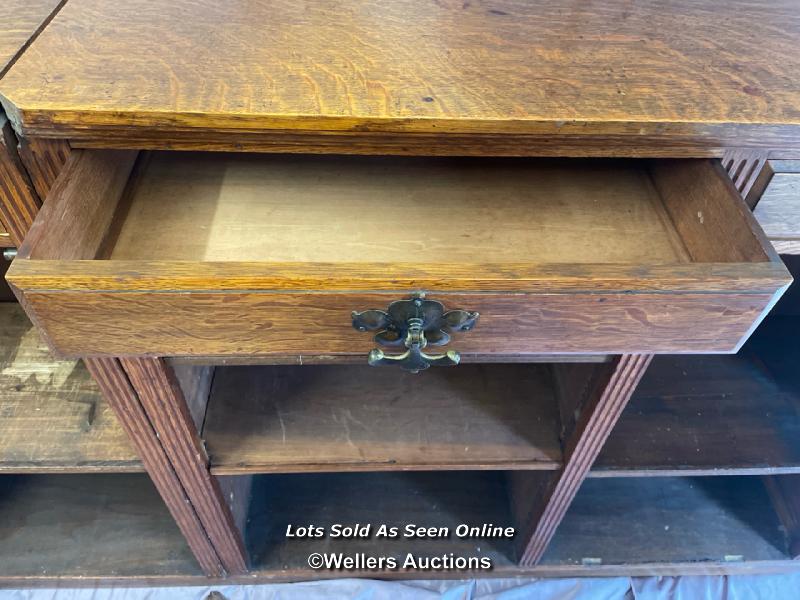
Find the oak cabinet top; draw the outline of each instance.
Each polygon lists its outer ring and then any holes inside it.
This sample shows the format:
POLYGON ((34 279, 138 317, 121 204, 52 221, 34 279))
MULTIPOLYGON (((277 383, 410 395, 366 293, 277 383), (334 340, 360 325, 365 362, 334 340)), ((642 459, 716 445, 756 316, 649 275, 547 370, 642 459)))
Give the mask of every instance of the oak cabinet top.
POLYGON ((64 0, 4 0, 0 12, 0 77, 12 63, 14 59, 45 23, 45 22, 64 0))
POLYGON ((207 0, 70 0, 1 81, 0 88, 8 114, 25 134, 64 137, 95 135, 137 136, 161 132, 228 134, 238 132, 365 132, 402 134, 547 135, 650 137, 675 144, 799 145, 800 133, 800 8, 794 0, 709 0, 566 2, 543 0, 313 0, 231 1, 207 0))

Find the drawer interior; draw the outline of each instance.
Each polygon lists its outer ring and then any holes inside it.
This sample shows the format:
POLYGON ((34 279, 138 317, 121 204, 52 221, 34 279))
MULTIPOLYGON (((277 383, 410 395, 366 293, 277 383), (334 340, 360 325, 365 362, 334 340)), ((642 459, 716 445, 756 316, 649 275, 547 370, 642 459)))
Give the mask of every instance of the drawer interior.
MULTIPOLYGON (((702 239, 681 232, 680 211, 670 206, 669 189, 661 189, 648 161, 294 156, 169 152, 155 152, 142 157, 129 185, 126 210, 121 211, 110 259, 123 260, 299 262, 322 263, 623 263, 664 264, 687 263, 704 256, 695 247, 714 243, 713 226, 702 239)), ((714 261, 768 260, 754 240, 741 239, 742 248, 715 253, 714 261)), ((712 221, 730 216, 714 214, 710 205, 706 214, 699 213, 692 218, 712 221)))
POLYGON ((187 153, 154 153, 143 163, 130 193, 130 206, 110 258, 115 259, 214 261, 471 263, 479 262, 616 263, 682 263, 692 259, 674 227, 644 162, 506 159, 291 156, 187 153))

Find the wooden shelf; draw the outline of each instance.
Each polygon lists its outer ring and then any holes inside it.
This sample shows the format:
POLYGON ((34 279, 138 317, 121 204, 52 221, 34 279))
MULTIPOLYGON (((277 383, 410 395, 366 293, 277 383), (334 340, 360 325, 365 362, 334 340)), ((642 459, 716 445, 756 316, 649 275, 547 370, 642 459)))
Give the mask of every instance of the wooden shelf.
MULTIPOLYGON (((513 539, 458 539, 453 532, 460 523, 479 525, 489 523, 504 527, 514 527, 506 479, 502 472, 467 471, 449 473, 362 473, 263 475, 255 478, 246 534, 246 541, 256 577, 266 572, 285 577, 314 575, 306 564, 310 552, 333 553, 341 552, 351 556, 363 553, 370 556, 391 556, 401 559, 408 553, 423 556, 438 556, 453 553, 457 556, 485 556, 492 560, 495 570, 501 571, 515 568, 513 539), (297 540, 286 537, 287 525, 301 526, 310 523, 327 528, 332 524, 373 523, 372 535, 367 539, 333 539, 329 537, 297 540), (448 527, 451 535, 446 539, 387 539, 374 536, 376 524, 401 527, 410 523, 422 526, 448 527)), ((330 576, 370 576, 370 571, 322 571, 330 576)))
POLYGON ((0 477, 0 574, 0 583, 24 585, 34 580, 40 584, 48 581, 129 578, 145 580, 153 576, 164 582, 170 577, 184 577, 202 574, 185 541, 148 477, 142 474, 89 474, 83 475, 8 475, 0 477))
POLYGON ((574 564, 619 565, 657 563, 664 570, 670 565, 701 562, 732 566, 747 561, 750 568, 755 569, 759 561, 797 567, 788 554, 786 540, 761 479, 756 477, 644 477, 628 478, 589 479, 585 481, 557 531, 543 559, 543 565, 574 564))
POLYGON ((800 371, 796 368, 800 361, 800 316, 772 316, 764 322, 741 352, 734 356, 672 356, 656 357, 605 445, 594 466, 591 476, 703 474, 757 474, 800 473, 800 371))
POLYGON ((19 305, 9 302, 0 304, 0 472, 120 472, 143 471, 143 467, 111 409, 105 402, 81 361, 55 361, 19 305))
POLYGON ((217 367, 203 431, 214 474, 316 471, 479 469, 556 469, 561 465, 560 424, 550 369, 547 365, 463 365, 457 369, 435 368, 416 375, 390 369, 378 369, 366 366, 321 366, 217 367))

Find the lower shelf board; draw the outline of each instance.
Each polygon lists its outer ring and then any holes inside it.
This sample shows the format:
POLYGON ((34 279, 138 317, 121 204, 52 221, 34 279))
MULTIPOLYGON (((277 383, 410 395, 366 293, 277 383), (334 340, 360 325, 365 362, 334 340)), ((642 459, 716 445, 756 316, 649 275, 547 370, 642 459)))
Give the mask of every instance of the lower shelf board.
POLYGON ((528 567, 517 566, 521 534, 516 516, 513 480, 527 474, 544 483, 547 473, 484 471, 404 472, 258 475, 253 478, 253 490, 244 534, 251 562, 250 581, 269 581, 359 577, 396 579, 534 576, 550 577, 754 573, 800 571, 800 562, 788 558, 785 538, 759 478, 632 478, 587 480, 557 533, 555 541, 541 564, 528 567), (367 557, 392 557, 401 565, 408 553, 416 557, 452 556, 489 558, 492 570, 406 570, 401 568, 313 569, 307 565, 312 553, 367 557), (380 524, 402 528, 407 525, 448 528, 449 537, 426 539, 377 537, 376 532, 380 524), (479 526, 485 523, 518 529, 514 538, 462 539, 454 535, 459 524, 479 526), (331 538, 331 525, 372 524, 369 538, 331 538), (288 526, 297 527, 317 526, 326 530, 323 538, 287 538, 288 526))
POLYGON ((143 467, 112 410, 106 402, 81 361, 55 361, 19 304, 4 301, 0 305, 0 473, 49 472, 124 472, 143 471, 143 467))
MULTIPOLYGON (((390 557, 397 561, 398 569, 376 568, 373 573, 403 573, 402 567, 409 554, 421 562, 436 557, 488 559, 495 570, 514 569, 514 538, 471 539, 457 537, 456 530, 459 525, 480 526, 485 523, 500 527, 514 527, 504 473, 492 471, 479 472, 425 473, 408 472, 266 475, 255 478, 246 533, 247 545, 255 573, 311 573, 308 564, 309 554, 316 552, 357 556, 390 557), (370 536, 345 539, 331 537, 331 527, 335 524, 371 526, 370 536), (410 524, 424 527, 447 528, 447 537, 423 538, 403 537, 404 528, 410 524), (287 538, 287 527, 304 527, 310 525, 324 528, 326 535, 320 538, 300 539, 287 538), (398 528, 399 538, 377 536, 381 524, 398 528)), ((331 576, 347 576, 348 570, 323 570, 331 576)), ((369 576, 370 570, 356 570, 353 575, 369 576)), ((436 573, 437 569, 419 569, 417 573, 436 573)), ((470 569, 459 571, 468 575, 470 569)))
POLYGON ((24 586, 34 583, 74 583, 83 580, 113 580, 119 578, 144 581, 154 578, 160 580, 198 576, 202 574, 182 535, 148 477, 142 474, 113 474, 59 475, 3 475, 0 479, 0 584, 24 586))
POLYGON ((733 476, 729 477, 655 477, 587 479, 570 507, 542 561, 544 565, 659 565, 705 563, 744 567, 757 565, 759 561, 772 562, 790 561, 786 538, 760 477, 733 476))
POLYGON ((800 354, 800 316, 769 316, 738 355, 718 356, 659 356, 655 358, 611 434, 590 473, 592 477, 608 476, 800 473, 800 354))
POLYGON ((214 474, 320 471, 478 469, 556 469, 561 465, 560 423, 550 366, 535 364, 498 364, 490 365, 462 365, 455 369, 436 368, 417 374, 365 366, 309 366, 217 367, 203 431, 214 474))

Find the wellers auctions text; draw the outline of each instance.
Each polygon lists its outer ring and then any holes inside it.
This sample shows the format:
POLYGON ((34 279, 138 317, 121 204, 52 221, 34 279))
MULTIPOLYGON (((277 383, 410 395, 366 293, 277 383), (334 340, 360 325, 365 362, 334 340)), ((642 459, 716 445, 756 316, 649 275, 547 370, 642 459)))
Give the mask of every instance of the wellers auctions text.
POLYGON ((361 553, 350 555, 346 555, 342 553, 314 554, 309 560, 309 565, 316 569, 337 570, 397 570, 398 568, 408 570, 432 570, 436 571, 465 570, 488 570, 493 568, 492 559, 487 556, 473 556, 467 557, 457 556, 452 553, 434 556, 417 556, 409 553, 402 558, 391 556, 372 556, 361 553), (311 558, 319 558, 316 563, 311 558))
POLYGON ((287 525, 286 538, 295 538, 302 539, 315 538, 350 539, 357 538, 368 539, 372 537, 394 539, 402 538, 411 539, 448 539, 452 537, 465 539, 513 538, 516 530, 512 527, 503 527, 488 523, 477 525, 460 524, 454 528, 446 527, 426 527, 415 524, 407 524, 403 526, 398 526, 383 524, 357 524, 332 524, 326 527, 311 524, 299 526, 291 524, 287 525))

